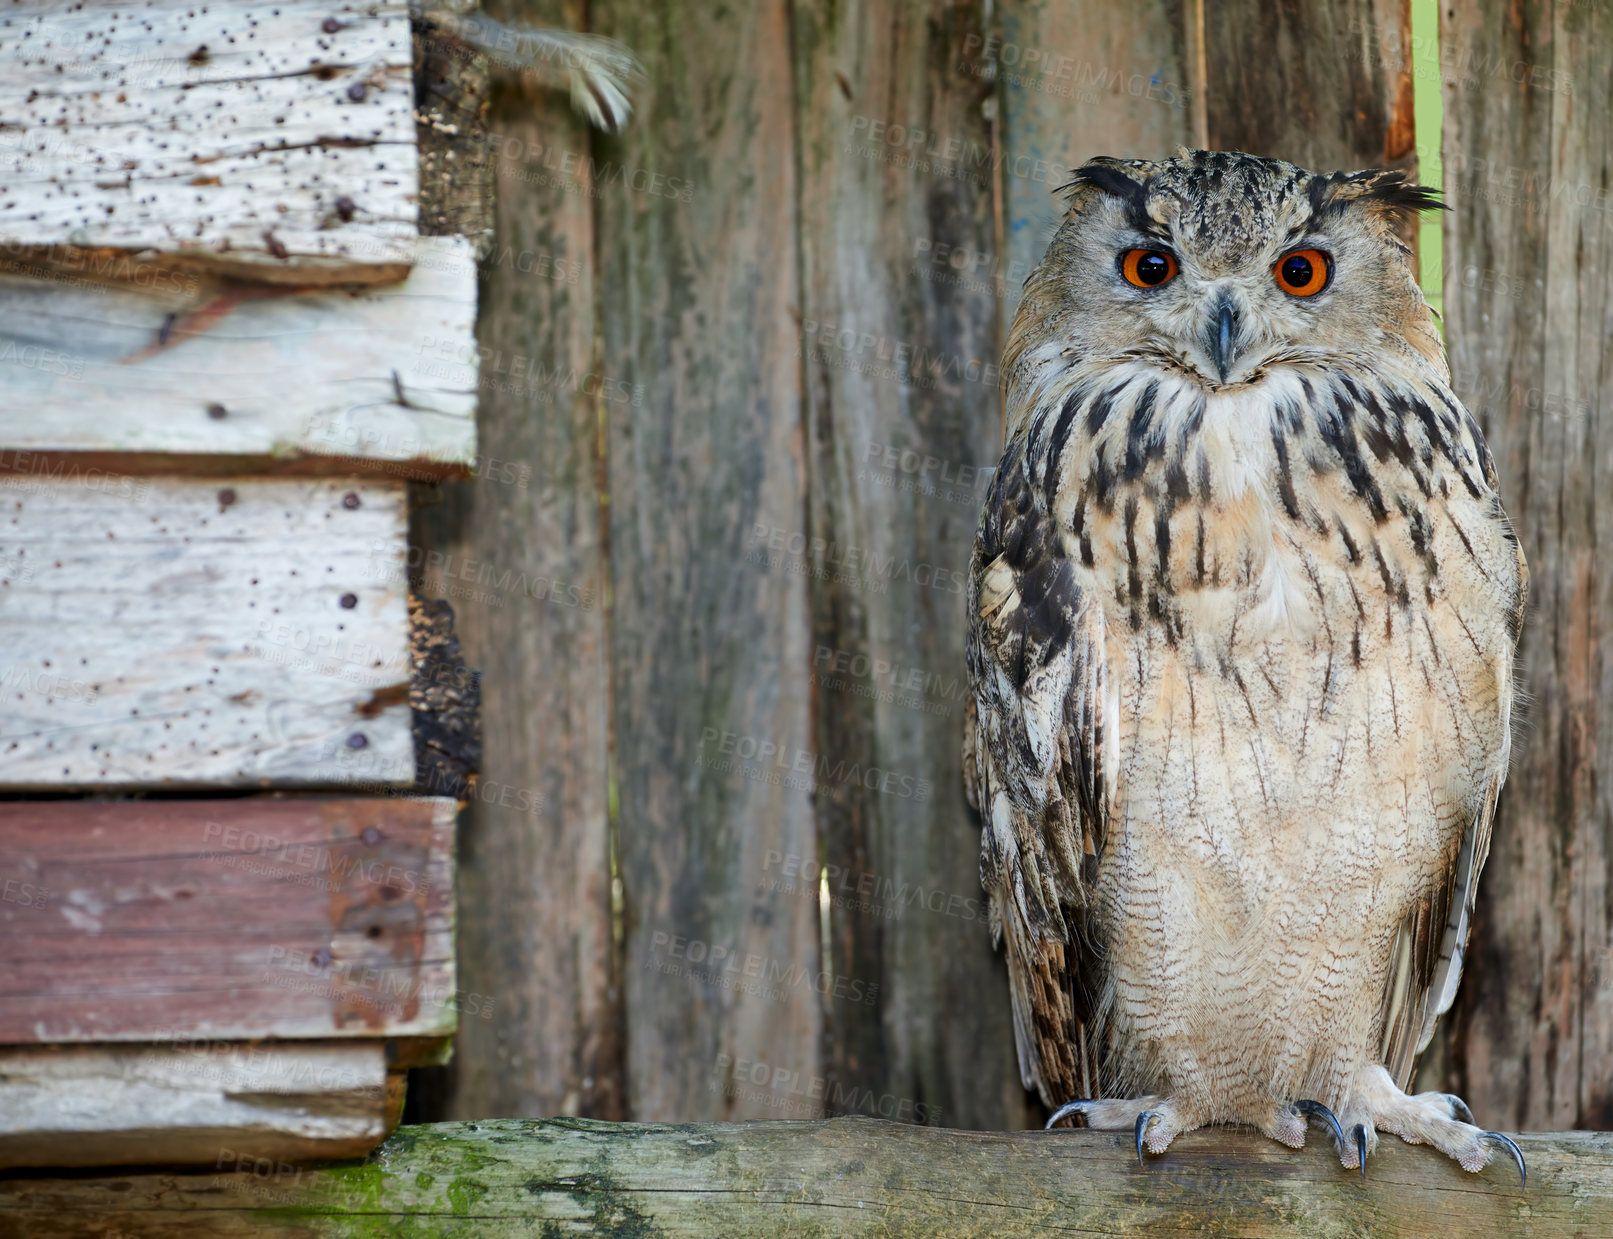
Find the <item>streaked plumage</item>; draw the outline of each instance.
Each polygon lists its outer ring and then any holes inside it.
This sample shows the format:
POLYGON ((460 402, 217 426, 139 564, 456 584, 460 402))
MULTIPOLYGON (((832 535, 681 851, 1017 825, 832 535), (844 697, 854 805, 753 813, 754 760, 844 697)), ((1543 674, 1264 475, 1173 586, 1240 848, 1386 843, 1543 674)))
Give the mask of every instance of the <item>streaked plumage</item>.
MULTIPOLYGON (((1404 1095, 1416 1056, 1455 994, 1477 879, 1508 760, 1513 658, 1528 579, 1479 429, 1452 392, 1442 348, 1395 225, 1432 200, 1397 173, 1318 174, 1247 155, 1185 151, 1169 162, 1098 160, 1076 172, 1070 212, 1028 285, 1005 352, 1009 437, 973 549, 968 656, 974 703, 965 743, 966 777, 983 818, 982 875, 1008 958, 1022 1077, 1049 1104, 1105 1098, 1080 1110, 1092 1125, 1131 1128, 1141 1113, 1150 1149, 1207 1122, 1247 1122, 1292 1145, 1304 1141, 1303 1098, 1320 1101, 1375 1148, 1375 1129, 1434 1143, 1475 1170, 1492 1150, 1445 1094, 1404 1095), (1330 255, 1332 280, 1318 296, 1297 298, 1276 285, 1273 264, 1303 245, 1330 255), (1135 288, 1118 275, 1117 257, 1136 247, 1174 254, 1181 273, 1160 288, 1135 288)), ((1360 1163, 1353 1136, 1339 1147, 1345 1166, 1360 1163)))

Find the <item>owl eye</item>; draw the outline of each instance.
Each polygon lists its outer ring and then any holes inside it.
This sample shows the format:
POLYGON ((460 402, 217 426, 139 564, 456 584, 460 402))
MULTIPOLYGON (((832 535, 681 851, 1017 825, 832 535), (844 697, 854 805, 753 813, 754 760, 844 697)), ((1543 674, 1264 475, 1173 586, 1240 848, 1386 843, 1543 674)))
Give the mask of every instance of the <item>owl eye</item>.
POLYGON ((1279 259, 1273 271, 1279 286, 1294 296, 1309 297, 1319 292, 1328 284, 1330 277, 1330 261, 1322 251, 1311 249, 1291 251, 1279 259))
POLYGON ((1163 251, 1140 249, 1131 249, 1122 256, 1121 270, 1125 279, 1134 286, 1142 288, 1153 288, 1165 284, 1178 273, 1177 260, 1169 253, 1163 251))

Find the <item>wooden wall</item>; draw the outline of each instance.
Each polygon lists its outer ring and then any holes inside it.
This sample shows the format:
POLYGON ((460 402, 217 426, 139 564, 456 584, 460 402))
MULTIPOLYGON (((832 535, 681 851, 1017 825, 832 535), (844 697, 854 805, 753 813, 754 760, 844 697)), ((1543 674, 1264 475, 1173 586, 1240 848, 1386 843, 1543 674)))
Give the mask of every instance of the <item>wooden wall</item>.
POLYGON ((1534 1129, 1613 1128, 1613 718, 1613 488, 1613 431, 1601 420, 1613 414, 1613 16, 1606 4, 1510 5, 1473 0, 1441 6, 1441 39, 1452 82, 1445 87, 1446 284, 1447 336, 1457 390, 1482 424, 1532 573, 1531 602, 1518 668, 1529 701, 1515 736, 1512 776, 1501 801, 1463 989, 1440 1042, 1447 1085, 1461 1091, 1489 1124, 1534 1129))
MULTIPOLYGON (((489 391, 484 350, 483 448, 530 470, 527 486, 448 481, 421 548, 528 567, 581 589, 590 604, 511 596, 456 601, 471 660, 485 668, 488 783, 541 792, 529 810, 474 804, 462 854, 462 984, 495 998, 492 1021, 469 1027, 439 1111, 444 1118, 570 1112, 650 1120, 797 1117, 852 1111, 954 1126, 1017 1127, 1036 1119, 1016 1077, 1002 963, 990 946, 976 874, 978 824, 964 802, 957 754, 964 694, 962 570, 1001 433, 996 361, 1020 286, 1058 221, 1057 185, 1087 155, 1166 156, 1180 143, 1241 147, 1326 168, 1416 165, 1410 25, 1405 0, 1337 0, 1333 3, 1047 0, 689 5, 610 0, 590 6, 592 26, 630 43, 649 71, 634 121, 621 139, 593 138, 507 85, 496 106, 499 240, 483 271, 482 344, 588 378, 489 391), (520 270, 527 250, 572 273, 556 280, 520 270)), ((1598 735, 1600 580, 1591 471, 1613 469, 1613 452, 1594 441, 1607 321, 1608 18, 1594 5, 1505 13, 1455 0, 1441 20, 1469 49, 1570 74, 1574 91, 1542 91, 1470 72, 1447 85, 1452 273, 1472 256, 1527 286, 1521 295, 1451 289, 1450 335, 1459 382, 1514 395, 1470 400, 1484 414, 1538 582, 1524 667, 1536 703, 1497 836, 1473 970, 1440 1058, 1488 1122, 1565 1128, 1609 1118, 1608 800, 1590 773, 1611 742, 1598 735), (1497 168, 1526 168, 1536 187, 1505 207, 1485 195, 1497 168), (1590 207, 1553 191, 1595 185, 1590 207)), ((575 22, 572 6, 529 3, 527 20, 575 22)))

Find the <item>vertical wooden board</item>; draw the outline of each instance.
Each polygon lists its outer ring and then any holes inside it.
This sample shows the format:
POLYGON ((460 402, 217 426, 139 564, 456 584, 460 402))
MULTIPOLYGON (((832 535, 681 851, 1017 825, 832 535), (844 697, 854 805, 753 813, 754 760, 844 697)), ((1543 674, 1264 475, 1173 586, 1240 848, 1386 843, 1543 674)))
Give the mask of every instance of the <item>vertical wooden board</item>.
POLYGON ((1193 12, 1192 0, 1153 0, 1120 6, 1111 0, 1009 0, 998 5, 1000 35, 986 37, 978 65, 995 73, 1002 123, 1002 209, 1006 241, 1000 261, 992 266, 1001 288, 1005 329, 1017 309, 1024 280, 1041 258, 1064 213, 1062 196, 1053 191, 1068 180, 1068 171, 1096 155, 1160 159, 1172 155, 1179 145, 1194 145, 1193 120, 1203 102, 1194 91, 1190 33, 1183 14, 1193 12))
POLYGON ((754 552, 775 529, 797 535, 805 528, 799 375, 795 160, 787 8, 780 0, 721 9, 620 0, 595 9, 597 29, 625 41, 645 62, 649 79, 634 123, 620 141, 595 143, 599 200, 603 418, 608 421, 613 715, 625 925, 624 967, 630 1113, 645 1120, 776 1115, 794 1100, 754 1080, 816 1077, 823 1004, 848 1006, 851 997, 821 996, 817 901, 810 892, 768 888, 789 858, 814 860, 806 579, 767 567, 754 552))
POLYGON ((142 479, 58 464, 50 475, 0 475, 0 615, 5 647, 0 660, 0 788, 138 787, 408 786, 413 779, 405 570, 405 487, 397 482, 142 479))
POLYGON ((1211 149, 1238 149, 1286 160, 1318 172, 1386 166, 1416 172, 1412 65, 1406 51, 1411 44, 1408 0, 1332 0, 1328 3, 1295 3, 1291 0, 1235 0, 1229 3, 1202 2, 1205 51, 1207 132, 1211 149))
MULTIPOLYGON (((817 696, 816 749, 823 763, 815 802, 830 884, 830 970, 878 988, 876 1004, 831 1004, 827 1048, 830 1087, 856 1098, 862 1089, 912 1103, 907 1113, 947 1126, 1005 1128, 1024 1126, 1028 1113, 1015 1062, 1005 970, 993 951, 978 880, 979 823, 965 801, 959 754, 963 721, 965 573, 985 486, 1000 452, 997 299, 992 283, 932 280, 925 255, 944 251, 993 252, 993 142, 984 115, 993 88, 980 63, 983 7, 914 1, 886 11, 810 2, 794 8, 802 163, 803 319, 811 509, 806 542, 765 543, 774 577, 810 573, 813 595, 813 667, 817 696)), ((829 1110, 859 1108, 831 1094, 829 1110)))
MULTIPOLYGON (((495 94, 488 121, 496 162, 496 239, 483 264, 478 334, 482 348, 479 477, 420 493, 409 566, 418 590, 451 603, 467 661, 483 675, 483 771, 462 826, 459 896, 461 986, 483 998, 482 1015, 461 1020, 458 1048, 439 1102, 444 1118, 555 1113, 621 1118, 609 855, 604 590, 596 465, 597 416, 589 382, 594 326, 592 188, 586 179, 552 177, 543 162, 559 151, 586 151, 587 131, 554 95, 528 94, 506 82, 495 94)), ((494 16, 537 26, 576 26, 576 6, 544 2, 494 7, 494 16)))
POLYGON ((1613 1128, 1613 927, 1609 868, 1613 861, 1613 628, 1613 573, 1613 437, 1607 425, 1613 388, 1613 302, 1608 281, 1613 259, 1613 16, 1604 5, 1516 6, 1482 0, 1454 0, 1441 6, 1442 65, 1445 71, 1446 329, 1456 390, 1478 418, 1494 455, 1500 490, 1531 567, 1531 600, 1518 658, 1523 718, 1515 728, 1511 778, 1501 798, 1490 859, 1483 876, 1465 978, 1428 1070, 1467 1099, 1485 1124, 1507 1128, 1613 1128))

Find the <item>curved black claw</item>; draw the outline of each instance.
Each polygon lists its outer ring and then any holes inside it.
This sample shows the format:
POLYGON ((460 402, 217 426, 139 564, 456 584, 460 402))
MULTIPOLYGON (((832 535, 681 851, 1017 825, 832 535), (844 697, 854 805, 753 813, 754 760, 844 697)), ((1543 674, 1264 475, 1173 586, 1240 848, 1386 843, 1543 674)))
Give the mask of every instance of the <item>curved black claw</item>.
POLYGON ((1516 1161, 1520 1171, 1521 1185, 1527 1187, 1527 1171, 1525 1161, 1520 1149, 1510 1138, 1499 1132, 1486 1131, 1482 1133, 1481 1139, 1497 1144, 1507 1149, 1512 1155, 1516 1161))
POLYGON ((1094 1104, 1091 1100, 1083 1099, 1078 1099, 1066 1103, 1057 1109, 1045 1124, 1044 1130, 1049 1130, 1058 1122, 1075 1114, 1085 1115, 1088 1107, 1094 1104))
POLYGON ((1330 1127, 1340 1150, 1345 1146, 1345 1136, 1339 1121, 1330 1109, 1321 1103, 1313 1100, 1300 1100, 1293 1103, 1295 1111, 1302 1115, 1321 1119, 1330 1127))
POLYGON ((1136 1151, 1140 1165, 1145 1165, 1144 1158, 1144 1137, 1150 1121, 1155 1118, 1160 1116, 1158 1112, 1145 1110, 1138 1115, 1134 1130, 1136 1151))
POLYGON ((1353 1130, 1358 1155, 1361 1177, 1364 1182, 1366 1175, 1367 1138, 1364 1125, 1358 1123, 1353 1130))
POLYGON ((1476 1122, 1471 1110, 1461 1098, 1451 1094, 1446 1094, 1445 1096, 1452 1113, 1453 1118, 1471 1125, 1476 1126, 1476 1122))

